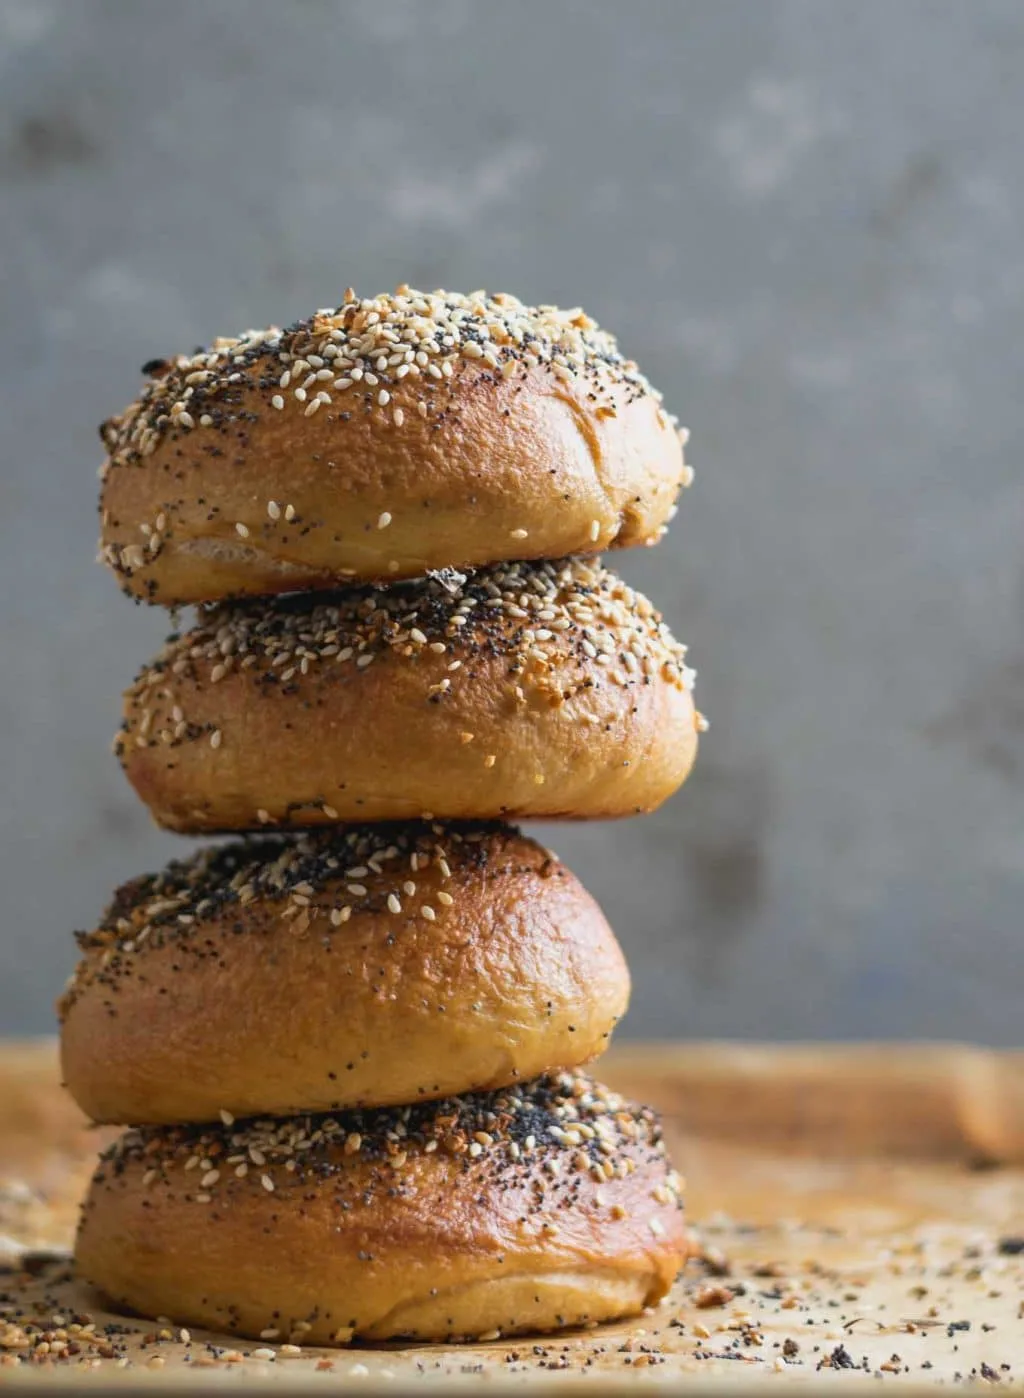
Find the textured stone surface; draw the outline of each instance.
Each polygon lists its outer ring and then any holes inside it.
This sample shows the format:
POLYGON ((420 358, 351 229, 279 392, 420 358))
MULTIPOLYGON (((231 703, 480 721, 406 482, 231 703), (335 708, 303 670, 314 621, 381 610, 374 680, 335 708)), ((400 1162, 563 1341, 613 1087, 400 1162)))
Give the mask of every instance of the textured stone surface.
POLYGON ((1024 825, 1024 470, 1021 466, 1023 10, 1017 3, 862 0, 742 2, 540 0, 482 5, 467 0, 141 5, 124 0, 0 0, 0 560, 6 664, 0 696, 1 877, 0 1029, 48 1030, 51 999, 74 956, 68 931, 94 917, 113 883, 180 847, 150 830, 108 753, 120 688, 166 628, 162 615, 133 609, 92 561, 97 421, 132 397, 144 359, 336 300, 345 284, 508 288, 529 299, 580 302, 620 335, 692 430, 697 482, 663 548, 621 561, 689 643, 712 728, 691 784, 656 818, 544 832, 600 896, 630 955, 636 979, 632 1034, 959 1035, 1006 1042, 1020 1038, 1024 825))

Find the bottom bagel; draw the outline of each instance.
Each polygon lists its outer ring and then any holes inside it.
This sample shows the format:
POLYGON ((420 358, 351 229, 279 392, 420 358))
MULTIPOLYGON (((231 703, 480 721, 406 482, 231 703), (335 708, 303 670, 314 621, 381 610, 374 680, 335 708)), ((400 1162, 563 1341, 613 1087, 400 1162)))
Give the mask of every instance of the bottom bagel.
POLYGON ((127 1131, 102 1157, 83 1207, 76 1252, 78 1273, 122 1307, 256 1339, 339 1345, 354 1340, 449 1340, 545 1331, 632 1315, 664 1297, 688 1252, 678 1180, 667 1158, 657 1118, 582 1075, 558 1075, 513 1088, 403 1107, 322 1116, 251 1120, 213 1128, 188 1126, 127 1131))

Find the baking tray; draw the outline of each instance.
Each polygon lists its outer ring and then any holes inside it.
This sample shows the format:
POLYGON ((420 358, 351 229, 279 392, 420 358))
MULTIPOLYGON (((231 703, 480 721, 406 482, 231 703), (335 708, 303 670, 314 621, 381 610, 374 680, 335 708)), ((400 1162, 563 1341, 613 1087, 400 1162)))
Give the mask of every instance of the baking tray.
POLYGON ((616 1088, 658 1106, 677 1163, 688 1179, 687 1203, 701 1249, 661 1308, 632 1322, 538 1339, 455 1346, 275 1350, 275 1359, 251 1357, 268 1347, 194 1329, 184 1342, 178 1328, 110 1313, 73 1276, 67 1256, 78 1199, 104 1133, 90 1129, 58 1086, 55 1045, 0 1043, 0 1262, 0 1347, 0 1369, 0 1386, 58 1392, 72 1386, 129 1392, 154 1390, 311 1392, 343 1387, 367 1393, 471 1387, 548 1392, 578 1386, 599 1394, 635 1391, 638 1383, 719 1394, 760 1384, 877 1389, 879 1380, 922 1395, 955 1381, 1024 1390, 1024 1055, 950 1045, 790 1046, 695 1044, 625 1045, 603 1059, 599 1074, 616 1088), (94 1322, 94 1333, 70 1328, 94 1322))

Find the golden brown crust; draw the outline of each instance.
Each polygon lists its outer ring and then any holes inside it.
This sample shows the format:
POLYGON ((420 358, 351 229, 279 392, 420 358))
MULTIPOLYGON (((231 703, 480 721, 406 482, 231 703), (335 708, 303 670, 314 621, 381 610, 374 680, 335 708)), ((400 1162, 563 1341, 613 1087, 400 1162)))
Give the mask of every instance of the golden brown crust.
POLYGON ((380 1113, 289 1120, 200 1132, 191 1127, 130 1134, 101 1161, 86 1201, 77 1246, 79 1273, 123 1307, 248 1336, 322 1344, 401 1337, 425 1340, 547 1330, 634 1313, 664 1296, 689 1249, 677 1189, 652 1113, 630 1106, 585 1078, 559 1078, 496 1094, 380 1113))
POLYGON ((155 365, 139 400, 102 429, 109 453, 101 499, 103 555, 132 596, 167 605, 421 575, 432 568, 476 566, 506 559, 552 557, 657 541, 671 515, 679 485, 690 480, 677 432, 651 385, 582 312, 526 307, 509 297, 403 294, 398 293, 321 312, 287 332, 252 332, 190 357, 155 365))
POLYGON ((205 851, 122 888, 98 931, 80 939, 86 954, 61 1005, 63 1078, 79 1105, 96 1121, 141 1123, 216 1120, 223 1110, 234 1116, 388 1105, 493 1088, 587 1062, 602 1052, 629 999, 629 976, 620 949, 598 906, 569 871, 539 845, 506 827, 436 825, 266 837, 205 851))
POLYGON ((698 727, 684 655, 646 599, 594 562, 571 560, 563 563, 517 564, 386 588, 218 609, 204 616, 199 627, 172 642, 126 694, 125 721, 116 747, 129 779, 161 826, 195 832, 363 820, 622 816, 655 808, 679 787, 695 759, 698 727))

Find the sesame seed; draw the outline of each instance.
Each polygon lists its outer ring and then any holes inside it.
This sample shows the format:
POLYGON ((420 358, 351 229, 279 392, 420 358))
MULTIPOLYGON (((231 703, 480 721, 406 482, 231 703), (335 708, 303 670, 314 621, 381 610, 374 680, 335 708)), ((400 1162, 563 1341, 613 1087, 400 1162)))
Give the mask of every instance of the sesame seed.
POLYGON ((221 748, 223 736, 221 730, 215 729, 210 736, 210 746, 215 750, 221 748))
POLYGON ((271 405, 277 410, 283 410, 285 405, 285 400, 281 394, 274 394, 271 399, 271 405))
POLYGON ((590 528, 590 538, 592 542, 597 542, 600 535, 600 522, 596 519, 592 521, 590 528))
POLYGON ((436 913, 433 907, 429 905, 423 905, 420 909, 421 915, 427 920, 432 922, 436 920, 436 913))
POLYGON ((249 537, 250 532, 247 526, 241 522, 237 522, 235 526, 236 531, 240 537, 245 538, 249 537))
POLYGON ((267 506, 267 512, 270 519, 276 522, 281 519, 281 509, 278 503, 274 500, 269 500, 267 506))
POLYGON ((521 540, 528 537, 528 531, 524 528, 517 528, 510 531, 510 537, 521 540))
POLYGON ((274 1183, 270 1176, 264 1173, 261 1177, 261 1183, 264 1189, 269 1193, 273 1193, 275 1189, 274 1183))
POLYGON ((296 516, 296 512, 294 506, 291 504, 286 505, 284 513, 286 521, 291 522, 295 520, 296 516))
POLYGON ((388 894, 387 903, 388 910, 393 914, 399 914, 402 910, 402 906, 398 897, 394 893, 388 894))
POLYGON ((379 516, 377 522, 377 527, 380 531, 386 528, 392 523, 392 516, 390 512, 384 511, 379 516))

